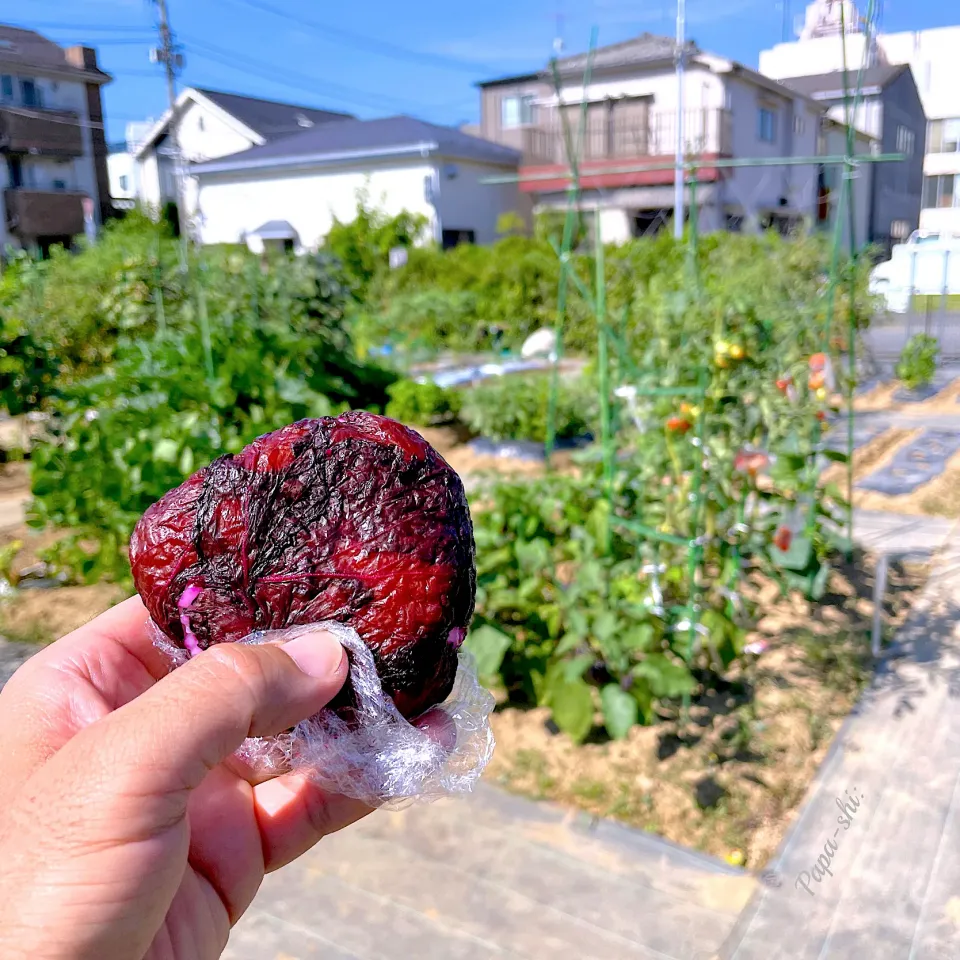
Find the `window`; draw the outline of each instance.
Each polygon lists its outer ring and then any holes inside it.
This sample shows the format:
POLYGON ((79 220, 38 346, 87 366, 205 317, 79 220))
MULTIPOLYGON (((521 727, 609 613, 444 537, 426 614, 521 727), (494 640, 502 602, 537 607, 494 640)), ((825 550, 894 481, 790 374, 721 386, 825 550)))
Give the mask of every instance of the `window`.
POLYGON ((55 179, 52 183, 53 189, 59 191, 65 191, 67 186, 65 181, 61 179, 55 179))
POLYGON ((896 148, 896 152, 904 154, 911 157, 915 151, 915 135, 913 131, 901 125, 897 127, 896 148))
POLYGON ((758 139, 763 142, 772 143, 776 143, 777 133, 777 114, 772 110, 765 107, 760 107, 758 111, 758 139))
POLYGON ((13 99, 13 77, 9 75, 2 75, 0 78, 0 100, 9 101, 13 99))
POLYGON ((535 109, 535 97, 531 95, 504 96, 501 106, 502 113, 501 120, 503 128, 513 128, 533 124, 535 109))
POLYGON ((471 244, 475 243, 475 231, 467 229, 442 229, 442 249, 450 249, 464 243, 471 244))
POLYGON ((893 239, 904 241, 910 234, 910 225, 908 221, 900 219, 891 221, 890 234, 893 239))
POLYGON ((928 153, 951 153, 960 152, 960 118, 946 118, 930 121, 928 131, 928 153))
POLYGON ((806 124, 805 119, 801 116, 794 116, 793 129, 795 135, 804 135, 806 128, 806 124))
POLYGON ((10 188, 19 188, 23 186, 23 176, 22 161, 20 157, 16 155, 9 155, 8 160, 10 188))
POLYGON ((38 107, 42 106, 40 91, 34 79, 21 79, 20 84, 22 101, 24 106, 31 107, 38 107))
POLYGON ((928 176, 924 178, 923 203, 923 208, 955 208, 960 207, 960 177, 948 173, 948 175, 928 176))
POLYGON ((121 175, 119 178, 119 186, 121 190, 126 191, 128 190, 129 181, 129 177, 126 175, 121 175))
POLYGON ((197 127, 200 132, 204 132, 205 128, 204 118, 201 115, 198 119, 197 127))

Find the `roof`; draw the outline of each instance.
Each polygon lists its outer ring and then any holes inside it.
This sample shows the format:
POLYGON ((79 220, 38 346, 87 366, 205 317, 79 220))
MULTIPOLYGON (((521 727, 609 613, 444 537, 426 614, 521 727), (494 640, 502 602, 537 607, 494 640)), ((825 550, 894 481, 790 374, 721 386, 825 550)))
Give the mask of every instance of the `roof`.
POLYGON ((288 221, 282 220, 272 220, 266 222, 256 229, 251 231, 251 235, 257 236, 265 240, 277 239, 281 240, 290 239, 297 239, 298 235, 295 229, 288 221))
MULTIPOLYGON (((809 97, 820 100, 827 99, 842 98, 844 94, 844 78, 843 71, 833 71, 829 73, 792 78, 785 78, 780 81, 784 86, 809 97)), ((899 65, 879 65, 867 68, 862 71, 861 85, 864 90, 885 88, 910 68, 908 64, 899 65)), ((851 92, 856 88, 860 71, 857 67, 847 71, 847 87, 851 92)))
MULTIPOLYGON (((186 87, 176 100, 176 110, 181 113, 189 102, 207 104, 208 108, 220 113, 224 120, 257 146, 309 129, 313 125, 354 119, 354 115, 316 108, 196 87, 186 87)), ((169 108, 159 120, 150 127, 135 150, 136 156, 140 156, 166 133, 172 114, 169 108)))
MULTIPOLYGON (((614 44, 598 48, 594 51, 593 62, 593 70, 613 69, 626 66, 673 61, 677 53, 677 44, 674 38, 645 32, 637 37, 614 44)), ((558 67, 561 73, 572 71, 582 71, 586 68, 589 54, 585 52, 558 60, 558 67)), ((687 56, 695 55, 700 50, 694 42, 688 41, 683 49, 687 56)))
MULTIPOLYGON (((677 44, 673 38, 646 32, 638 36, 618 43, 596 48, 593 55, 592 68, 595 72, 635 65, 671 62, 676 58, 677 44)), ((583 52, 556 60, 560 74, 585 71, 589 54, 583 52)), ((479 83, 480 87, 527 80, 542 79, 546 74, 546 70, 532 73, 499 78, 479 83)), ((685 45, 685 54, 691 57, 699 52, 697 45, 691 41, 685 45)))
POLYGON ((203 88, 194 88, 201 94, 268 141, 294 133, 304 128, 303 117, 315 124, 354 118, 352 114, 281 102, 203 88))
MULTIPOLYGON (((596 73, 633 67, 651 67, 675 63, 678 46, 674 38, 647 33, 619 43, 595 48, 591 69, 596 73)), ((690 65, 698 65, 718 74, 725 73, 733 74, 782 96, 790 96, 777 82, 742 64, 701 50, 694 41, 688 41, 684 48, 684 55, 690 65)), ((561 75, 574 74, 582 75, 586 68, 589 54, 584 52, 557 60, 558 71, 561 75)), ((550 80, 549 72, 545 70, 539 73, 525 74, 478 83, 481 88, 530 80, 550 80)))
POLYGON ((85 69, 69 61, 66 50, 37 32, 17 27, 0 24, 0 64, 20 65, 39 71, 48 71, 59 74, 70 74, 98 82, 106 82, 111 79, 108 74, 96 68, 85 69))
POLYGON ((407 154, 431 155, 517 167, 520 161, 520 152, 462 132, 454 128, 436 125, 411 117, 404 115, 371 120, 347 120, 322 124, 278 140, 216 160, 191 165, 191 172, 202 173, 317 163, 341 162, 356 159, 407 154))

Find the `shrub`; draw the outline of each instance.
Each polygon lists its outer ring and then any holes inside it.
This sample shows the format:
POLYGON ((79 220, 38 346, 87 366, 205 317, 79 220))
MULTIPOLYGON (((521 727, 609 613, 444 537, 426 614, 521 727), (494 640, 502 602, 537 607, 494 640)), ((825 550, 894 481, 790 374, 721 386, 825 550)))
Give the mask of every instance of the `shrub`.
POLYGON ((385 411, 387 416, 409 425, 418 426, 427 426, 450 419, 460 411, 461 397, 459 393, 445 389, 431 382, 421 383, 404 378, 389 386, 387 392, 390 398, 385 411))
POLYGON ((939 341, 934 337, 924 334, 915 334, 905 346, 896 368, 896 375, 908 389, 915 389, 931 384, 935 374, 940 348, 939 341))
POLYGON ((150 337, 119 338, 111 361, 101 372, 68 385, 53 406, 54 422, 51 436, 33 453, 31 524, 68 527, 74 534, 59 543, 53 560, 68 573, 92 581, 104 576, 123 579, 129 574, 124 547, 134 524, 144 509, 191 472, 223 454, 236 452, 254 437, 304 417, 334 414, 348 407, 382 407, 392 375, 356 360, 343 318, 348 292, 338 280, 334 265, 323 258, 283 259, 270 272, 251 271, 249 257, 224 255, 214 271, 202 261, 189 264, 195 299, 185 300, 167 315, 165 329, 150 337))
MULTIPOLYGON (((520 376, 512 375, 486 380, 464 392, 459 418, 475 433, 496 441, 515 440, 545 442, 552 377, 548 374, 520 376)), ((556 415, 556 436, 560 439, 571 439, 583 436, 594 429, 596 398, 595 388, 583 379, 562 378, 557 396, 556 415)))
POLYGON ((343 222, 336 219, 324 241, 324 247, 342 263, 345 281, 360 299, 364 298, 369 285, 377 275, 388 267, 390 251, 397 247, 411 247, 424 238, 427 222, 425 216, 404 211, 392 217, 370 204, 369 191, 362 189, 357 192, 357 211, 354 219, 343 222))

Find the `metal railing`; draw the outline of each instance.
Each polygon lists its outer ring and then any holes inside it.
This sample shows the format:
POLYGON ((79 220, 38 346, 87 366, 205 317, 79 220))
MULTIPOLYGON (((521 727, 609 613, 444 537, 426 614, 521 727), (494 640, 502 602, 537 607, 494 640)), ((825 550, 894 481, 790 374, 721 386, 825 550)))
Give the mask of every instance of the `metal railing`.
MULTIPOLYGON (((580 156, 582 162, 672 155, 676 144, 678 111, 650 111, 644 116, 627 118, 604 112, 588 115, 580 156)), ((688 155, 716 154, 729 155, 732 143, 732 117, 730 111, 716 108, 684 110, 684 135, 688 155)), ((522 149, 525 163, 564 163, 567 155, 562 124, 557 110, 551 110, 540 125, 524 130, 522 149)), ((570 108, 569 124, 571 136, 576 137, 579 130, 579 115, 576 108, 570 108)))

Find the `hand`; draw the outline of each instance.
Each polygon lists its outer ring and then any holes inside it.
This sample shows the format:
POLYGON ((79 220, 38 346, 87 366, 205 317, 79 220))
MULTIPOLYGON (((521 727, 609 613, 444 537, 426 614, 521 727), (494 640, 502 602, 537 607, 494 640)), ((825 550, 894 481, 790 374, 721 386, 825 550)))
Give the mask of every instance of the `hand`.
POLYGON ((311 634, 283 644, 214 646, 168 675, 168 666, 146 632, 147 615, 138 597, 130 599, 39 653, 15 674, 0 696, 0 955, 7 960, 94 960, 204 960, 221 956, 231 927, 251 902, 265 874, 298 857, 325 835, 344 827, 369 811, 357 801, 331 796, 293 773, 252 786, 231 756, 246 736, 277 734, 320 709, 341 689, 349 666, 343 648, 326 633, 311 634))

